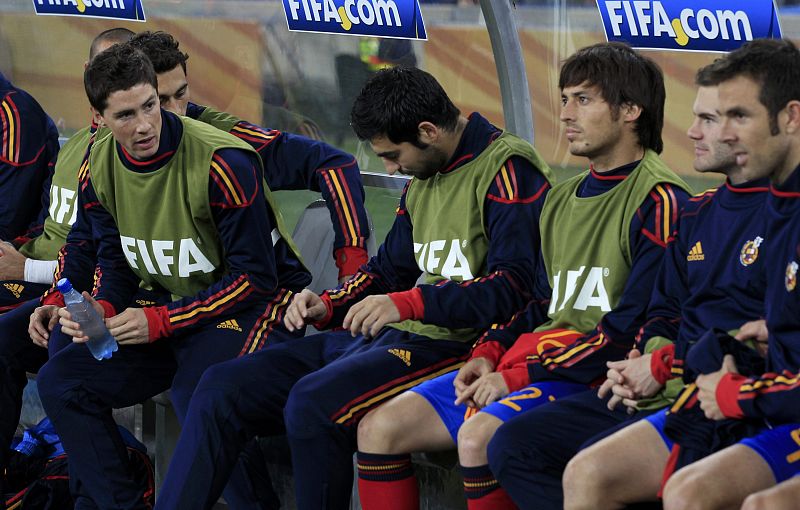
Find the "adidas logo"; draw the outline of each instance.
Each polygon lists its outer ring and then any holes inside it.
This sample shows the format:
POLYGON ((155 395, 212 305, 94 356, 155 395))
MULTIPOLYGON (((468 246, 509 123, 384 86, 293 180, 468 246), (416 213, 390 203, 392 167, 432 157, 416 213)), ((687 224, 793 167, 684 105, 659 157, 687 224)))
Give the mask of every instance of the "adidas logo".
POLYGON ((705 259, 700 240, 698 241, 691 249, 687 257, 687 261, 701 261, 705 259))
POLYGON ((406 364, 406 366, 411 366, 411 352, 407 350, 401 349, 389 349, 388 352, 393 355, 396 356, 406 364))
POLYGON ((230 329, 242 332, 242 328, 240 327, 238 323, 235 319, 230 319, 232 320, 227 320, 217 325, 217 329, 230 329))
POLYGON ((5 288, 11 292, 15 297, 15 298, 19 299, 23 290, 24 290, 24 286, 21 284, 17 284, 5 283, 7 284, 3 284, 5 288))
POLYGON ((138 299, 134 301, 142 307, 152 306, 156 304, 156 302, 142 299, 138 299))

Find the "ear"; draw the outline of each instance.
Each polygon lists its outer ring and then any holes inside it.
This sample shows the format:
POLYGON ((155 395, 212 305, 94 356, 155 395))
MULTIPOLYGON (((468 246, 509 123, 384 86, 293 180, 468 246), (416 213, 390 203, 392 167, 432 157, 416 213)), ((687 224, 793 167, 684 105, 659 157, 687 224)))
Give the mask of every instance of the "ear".
POLYGON ((103 125, 105 125, 104 120, 102 114, 93 107, 90 107, 92 114, 94 123, 98 125, 98 126, 103 125))
POLYGON ((788 102, 784 110, 786 113, 785 128, 787 133, 794 134, 800 132, 800 101, 794 100, 788 102))
POLYGON ((418 126, 418 138, 422 143, 429 144, 436 143, 441 135, 441 131, 436 125, 432 123, 427 121, 422 121, 418 126))
POLYGON ((641 106, 636 104, 630 103, 625 103, 620 106, 620 114, 625 122, 635 122, 641 115, 643 110, 641 106))

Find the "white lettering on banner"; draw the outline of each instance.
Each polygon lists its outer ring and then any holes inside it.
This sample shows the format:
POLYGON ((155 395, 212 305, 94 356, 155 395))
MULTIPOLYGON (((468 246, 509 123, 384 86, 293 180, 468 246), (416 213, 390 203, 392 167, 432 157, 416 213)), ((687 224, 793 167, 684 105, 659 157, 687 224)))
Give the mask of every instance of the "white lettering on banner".
POLYGON ((346 26, 363 24, 369 26, 373 25, 384 26, 402 26, 399 10, 394 0, 345 0, 342 6, 337 7, 334 0, 288 0, 289 12, 292 20, 299 21, 303 17, 304 21, 325 22, 335 21, 346 26))
POLYGON ((656 37, 666 35, 676 40, 679 45, 685 46, 690 39, 724 40, 751 41, 753 36, 750 20, 746 12, 742 11, 698 9, 684 8, 678 17, 671 20, 660 1, 638 0, 618 0, 614 1, 606 1, 605 5, 613 34, 617 37, 622 36, 622 24, 626 21, 632 36, 650 36, 652 27, 652 35, 656 37))
MULTIPOLYGON (((138 262, 142 263, 147 272, 155 275, 172 276, 175 264, 174 249, 175 240, 155 240, 147 241, 121 235, 120 236, 122 250, 130 266, 136 269, 140 269, 138 262), (155 258, 155 265, 152 263, 155 258)), ((210 262, 191 238, 185 238, 178 241, 178 253, 177 272, 179 277, 187 277, 194 273, 211 273, 215 268, 210 262)))
MULTIPOLYGON (((63 5, 74 5, 80 12, 84 12, 86 7, 93 7, 102 8, 100 7, 119 9, 125 9, 124 0, 47 0, 47 5, 54 5, 58 6, 63 5)), ((46 1, 42 0, 37 0, 38 5, 44 5, 46 1)))

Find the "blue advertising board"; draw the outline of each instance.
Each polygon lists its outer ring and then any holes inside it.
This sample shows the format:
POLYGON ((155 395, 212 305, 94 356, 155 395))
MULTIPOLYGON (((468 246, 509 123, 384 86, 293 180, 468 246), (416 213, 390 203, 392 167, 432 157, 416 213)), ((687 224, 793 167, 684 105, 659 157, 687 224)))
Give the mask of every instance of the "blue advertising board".
POLYGON ((63 15, 138 21, 142 22, 146 21, 142 4, 142 0, 32 0, 37 15, 63 15))
POLYGON ((694 51, 713 51, 722 52, 734 50, 748 41, 758 38, 781 38, 781 31, 776 7, 773 0, 596 0, 601 15, 607 40, 612 41, 624 41, 637 48, 694 51))
POLYGON ((427 39, 424 24, 417 0, 283 0, 289 31, 297 31, 412 39, 427 39))

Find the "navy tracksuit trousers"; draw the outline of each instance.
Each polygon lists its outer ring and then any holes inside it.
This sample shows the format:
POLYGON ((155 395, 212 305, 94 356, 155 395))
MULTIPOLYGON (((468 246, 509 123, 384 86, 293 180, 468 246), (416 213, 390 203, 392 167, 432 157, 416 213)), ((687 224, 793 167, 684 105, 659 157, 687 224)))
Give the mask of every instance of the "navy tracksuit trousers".
MULTIPOLYGON (((262 302, 235 315, 220 315, 218 324, 208 325, 187 335, 177 335, 144 345, 122 346, 110 359, 99 361, 92 357, 85 345, 72 344, 55 354, 40 370, 38 379, 39 393, 46 411, 58 431, 69 457, 72 493, 76 501, 75 509, 144 509, 142 489, 130 480, 127 452, 111 415, 111 409, 133 405, 170 388, 172 401, 179 420, 183 421, 194 388, 206 368, 239 355, 244 345, 252 343, 251 333, 259 329, 266 308, 262 302), (235 320, 239 328, 225 327, 235 320)), ((289 333, 280 325, 274 325, 266 339, 267 344, 293 339, 303 332, 289 333)), ((248 482, 237 477, 234 481, 237 493, 248 488, 248 482)), ((241 500, 252 504, 249 508, 259 508, 251 496, 241 500)))
POLYGON ((435 340, 386 327, 373 341, 351 335, 347 332, 324 333, 272 346, 250 355, 219 364, 206 371, 192 398, 177 449, 156 505, 159 510, 209 509, 217 500, 242 450, 254 436, 286 433, 291 447, 297 509, 349 509, 357 427, 359 420, 370 410, 413 385, 451 370, 463 361, 470 349, 470 343, 435 340))

